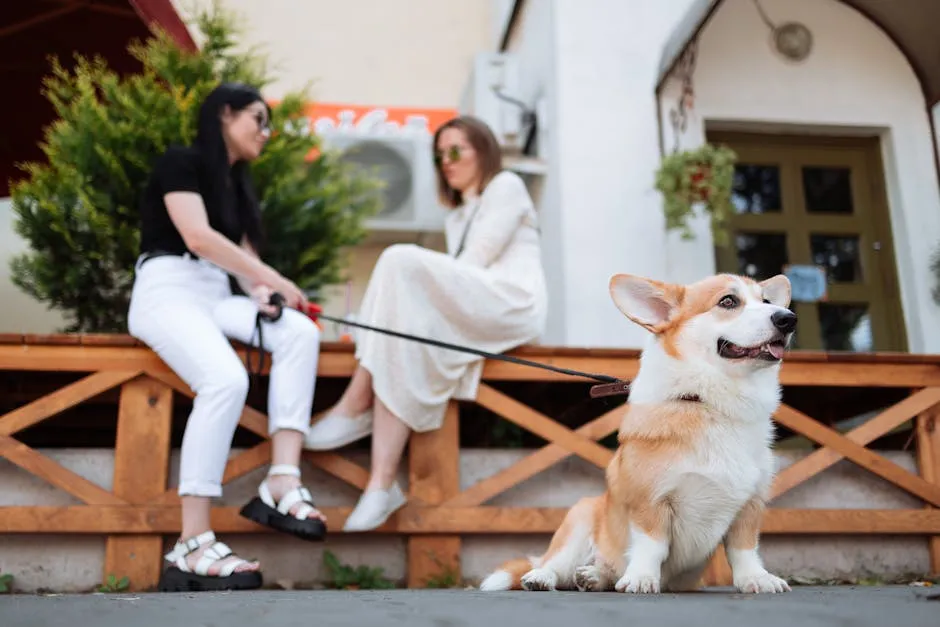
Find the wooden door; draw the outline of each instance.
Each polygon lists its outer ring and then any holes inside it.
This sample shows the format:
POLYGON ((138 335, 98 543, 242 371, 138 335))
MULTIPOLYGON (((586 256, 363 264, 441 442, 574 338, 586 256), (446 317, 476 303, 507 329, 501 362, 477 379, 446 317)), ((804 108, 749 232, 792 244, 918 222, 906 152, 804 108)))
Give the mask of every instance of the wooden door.
POLYGON ((827 138, 728 133, 709 133, 708 141, 729 146, 738 153, 733 199, 738 212, 732 221, 732 246, 716 250, 718 271, 739 273, 760 280, 781 272, 787 264, 816 265, 825 269, 828 295, 821 302, 795 302, 791 306, 800 319, 793 349, 840 351, 907 351, 907 343, 902 314, 878 138, 827 138))

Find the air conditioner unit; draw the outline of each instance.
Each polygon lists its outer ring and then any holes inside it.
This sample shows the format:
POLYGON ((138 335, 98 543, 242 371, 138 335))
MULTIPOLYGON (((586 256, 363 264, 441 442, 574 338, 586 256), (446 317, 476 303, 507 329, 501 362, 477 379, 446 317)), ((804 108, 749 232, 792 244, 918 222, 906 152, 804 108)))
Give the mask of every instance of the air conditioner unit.
POLYGON ((443 231, 446 212, 437 199, 432 147, 433 137, 429 130, 427 117, 417 115, 408 117, 404 125, 387 121, 387 111, 375 108, 356 120, 354 111, 340 111, 337 121, 327 116, 314 121, 314 132, 320 137, 323 148, 341 151, 341 158, 380 178, 385 184, 381 206, 377 214, 366 221, 365 226, 372 231, 416 233, 443 231))
POLYGON ((459 108, 460 113, 476 116, 490 126, 504 151, 514 152, 521 150, 525 138, 520 136, 522 132, 523 108, 518 100, 519 96, 518 62, 511 53, 484 52, 475 55, 470 77, 463 92, 459 108))

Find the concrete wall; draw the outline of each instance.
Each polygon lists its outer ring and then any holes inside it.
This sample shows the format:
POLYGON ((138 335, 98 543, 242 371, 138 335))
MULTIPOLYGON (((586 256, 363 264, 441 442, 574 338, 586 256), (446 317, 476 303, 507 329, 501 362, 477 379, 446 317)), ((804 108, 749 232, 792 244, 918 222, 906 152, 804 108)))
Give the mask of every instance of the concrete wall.
MULTIPOLYGON (((914 536, 872 537, 858 536, 764 536, 760 549, 769 569, 784 577, 857 579, 874 576, 887 579, 927 573, 930 565, 926 538, 914 536)), ((402 537, 382 535, 348 536, 335 531, 322 546, 274 534, 252 535, 226 534, 223 539, 239 553, 261 559, 267 583, 286 582, 307 586, 322 584, 326 575, 321 556, 325 549, 335 552, 342 562, 384 567, 387 577, 402 582, 406 572, 406 543, 402 537)), ((104 538, 95 536, 5 535, 0 532, 0 572, 14 574, 17 590, 86 591, 101 582, 104 559, 104 538)), ((772 506, 791 508, 920 508, 920 501, 844 460, 778 499, 772 506)), ((567 507, 582 497, 603 491, 603 471, 578 459, 568 459, 492 500, 488 505, 511 507, 567 507)), ((503 535, 464 536, 462 554, 463 577, 475 583, 505 559, 544 552, 550 536, 541 534, 503 535)), ((75 499, 0 459, 0 506, 19 505, 80 505, 75 499)), ((67 450, 41 451, 59 463, 104 488, 111 488, 113 462, 112 451, 95 449, 67 450)), ((461 485, 464 489, 513 464, 531 451, 517 450, 464 450, 461 461, 461 485)), ((351 506, 358 496, 356 489, 306 465, 303 476, 321 506, 351 506)), ((219 505, 239 506, 252 497, 265 471, 264 467, 229 484, 219 505)), ((886 457, 908 470, 916 471, 916 464, 909 453, 886 453, 886 457)), ((803 452, 782 451, 777 454, 780 470, 802 458, 803 452)), ((171 485, 175 485, 179 459, 175 453, 171 461, 171 485)), ((351 460, 367 466, 367 455, 348 455, 351 460)), ((407 485, 407 472, 402 472, 398 480, 407 485)), ((175 539, 166 537, 167 551, 175 539)))

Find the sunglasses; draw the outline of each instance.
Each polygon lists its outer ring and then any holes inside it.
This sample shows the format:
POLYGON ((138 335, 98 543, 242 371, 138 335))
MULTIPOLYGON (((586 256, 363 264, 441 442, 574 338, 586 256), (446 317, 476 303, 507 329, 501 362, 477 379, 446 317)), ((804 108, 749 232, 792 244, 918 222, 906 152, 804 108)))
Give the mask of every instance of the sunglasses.
POLYGON ((448 161, 453 162, 458 162, 466 149, 459 146, 452 146, 443 151, 435 150, 434 155, 434 162, 437 166, 441 166, 446 155, 448 161))
POLYGON ((253 116, 262 132, 271 132, 270 123, 266 116, 263 112, 257 111, 253 116))

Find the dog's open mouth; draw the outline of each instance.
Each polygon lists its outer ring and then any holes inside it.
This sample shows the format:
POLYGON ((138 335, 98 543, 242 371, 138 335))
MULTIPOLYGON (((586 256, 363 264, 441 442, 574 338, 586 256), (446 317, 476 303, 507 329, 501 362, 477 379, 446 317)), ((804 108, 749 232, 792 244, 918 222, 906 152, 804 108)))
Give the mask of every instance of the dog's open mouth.
POLYGON ((718 352, 721 357, 728 359, 758 359, 770 361, 778 361, 782 359, 785 351, 785 343, 782 337, 760 345, 749 347, 740 346, 722 338, 718 340, 718 352))

